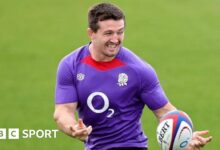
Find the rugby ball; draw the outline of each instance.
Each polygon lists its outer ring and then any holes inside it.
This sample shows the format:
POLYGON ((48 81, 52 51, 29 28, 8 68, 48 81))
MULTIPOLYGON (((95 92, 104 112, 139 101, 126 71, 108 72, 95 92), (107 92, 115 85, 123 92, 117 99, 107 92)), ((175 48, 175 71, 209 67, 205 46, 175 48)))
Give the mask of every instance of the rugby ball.
POLYGON ((185 149, 191 140, 192 138, 193 130, 193 126, 192 122, 190 118, 185 112, 179 110, 175 110, 170 112, 169 112, 163 116, 160 120, 160 122, 157 128, 157 140, 161 148, 161 150, 185 150, 185 149))

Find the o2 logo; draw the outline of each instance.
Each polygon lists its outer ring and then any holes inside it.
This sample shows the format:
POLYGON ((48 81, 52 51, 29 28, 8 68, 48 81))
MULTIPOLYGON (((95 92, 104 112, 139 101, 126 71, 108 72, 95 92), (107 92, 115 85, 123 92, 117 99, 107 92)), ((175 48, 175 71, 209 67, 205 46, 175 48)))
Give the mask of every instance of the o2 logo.
POLYGON ((102 113, 106 111, 107 109, 109 112, 110 113, 106 116, 109 118, 113 116, 112 115, 114 114, 114 109, 109 108, 109 100, 106 94, 105 94, 101 92, 93 92, 95 93, 91 93, 88 97, 87 100, 87 104, 90 109, 95 113, 102 113), (94 108, 93 104, 92 103, 93 100, 95 96, 99 96, 102 97, 103 103, 104 101, 104 106, 102 108, 98 109, 94 108))

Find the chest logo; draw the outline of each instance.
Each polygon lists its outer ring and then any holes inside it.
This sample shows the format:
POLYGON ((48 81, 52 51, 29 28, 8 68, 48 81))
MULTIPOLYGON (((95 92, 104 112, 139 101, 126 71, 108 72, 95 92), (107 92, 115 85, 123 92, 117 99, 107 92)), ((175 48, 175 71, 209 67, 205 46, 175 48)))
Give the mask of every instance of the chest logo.
POLYGON ((81 81, 84 80, 85 76, 86 75, 82 73, 78 73, 77 76, 77 80, 81 81))
POLYGON ((124 73, 120 73, 118 76, 118 83, 116 83, 120 86, 127 86, 128 79, 128 75, 124 73))

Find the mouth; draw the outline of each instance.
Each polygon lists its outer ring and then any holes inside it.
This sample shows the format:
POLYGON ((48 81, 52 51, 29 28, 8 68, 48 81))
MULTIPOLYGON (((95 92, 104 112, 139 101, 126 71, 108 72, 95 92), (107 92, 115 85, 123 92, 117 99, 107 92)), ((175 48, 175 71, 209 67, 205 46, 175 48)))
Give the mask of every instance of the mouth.
POLYGON ((115 49, 119 47, 120 43, 107 43, 106 46, 110 51, 114 51, 115 49))

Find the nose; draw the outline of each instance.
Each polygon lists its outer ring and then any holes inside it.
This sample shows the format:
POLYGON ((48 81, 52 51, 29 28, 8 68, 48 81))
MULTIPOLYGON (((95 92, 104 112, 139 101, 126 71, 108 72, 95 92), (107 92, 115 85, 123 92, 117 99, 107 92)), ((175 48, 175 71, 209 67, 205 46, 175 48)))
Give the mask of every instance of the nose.
POLYGON ((116 32, 115 34, 113 34, 110 40, 112 43, 118 43, 120 39, 120 38, 119 34, 118 36, 116 32))

